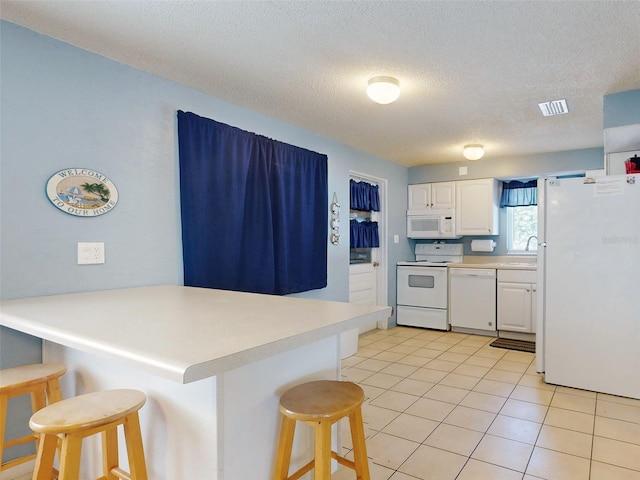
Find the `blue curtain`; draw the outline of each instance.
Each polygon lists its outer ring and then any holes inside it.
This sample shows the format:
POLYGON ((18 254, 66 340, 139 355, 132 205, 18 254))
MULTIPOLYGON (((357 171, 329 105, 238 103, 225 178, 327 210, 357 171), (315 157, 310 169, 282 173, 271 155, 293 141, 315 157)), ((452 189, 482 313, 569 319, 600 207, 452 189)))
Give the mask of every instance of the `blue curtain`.
POLYGON ((367 211, 380 211, 379 190, 377 185, 373 185, 366 182, 357 182, 352 179, 350 182, 350 208, 354 210, 367 211))
POLYGON ((501 199, 500 207, 511 207, 537 205, 537 180, 527 181, 528 182, 514 181, 503 183, 503 187, 501 199))
POLYGON ((178 122, 184 285, 271 294, 285 294, 326 287, 327 283, 328 189, 327 180, 327 156, 280 142, 190 113, 178 111, 178 122))
POLYGON ((354 219, 350 221, 350 248, 375 248, 379 247, 379 236, 378 223, 374 221, 359 221, 354 219))

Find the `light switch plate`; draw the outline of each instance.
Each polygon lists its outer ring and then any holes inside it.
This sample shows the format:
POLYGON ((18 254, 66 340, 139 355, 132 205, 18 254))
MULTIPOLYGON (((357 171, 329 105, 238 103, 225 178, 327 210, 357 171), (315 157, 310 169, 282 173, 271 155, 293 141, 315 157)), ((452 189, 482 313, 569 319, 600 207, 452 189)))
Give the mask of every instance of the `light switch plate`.
POLYGON ((105 249, 104 242, 97 242, 91 243, 79 242, 77 252, 77 262, 79 265, 94 264, 105 264, 105 249))
POLYGON ((468 174, 466 165, 462 167, 459 167, 459 176, 466 176, 468 174))

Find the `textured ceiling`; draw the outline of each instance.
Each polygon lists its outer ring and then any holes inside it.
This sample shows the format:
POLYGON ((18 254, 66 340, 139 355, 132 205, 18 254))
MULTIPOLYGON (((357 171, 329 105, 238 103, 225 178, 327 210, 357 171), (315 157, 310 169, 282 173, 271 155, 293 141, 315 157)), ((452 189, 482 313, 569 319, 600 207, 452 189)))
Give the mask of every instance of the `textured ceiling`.
POLYGON ((603 144, 603 95, 640 88, 640 1, 630 1, 257 1, 0 1, 0 16, 6 20, 306 129, 405 166, 464 160, 460 152, 466 143, 484 143, 487 158, 597 147, 603 144), (399 100, 389 105, 374 104, 364 94, 369 77, 386 74, 399 78, 402 90, 399 100), (544 119, 536 104, 566 97, 570 114, 544 119))

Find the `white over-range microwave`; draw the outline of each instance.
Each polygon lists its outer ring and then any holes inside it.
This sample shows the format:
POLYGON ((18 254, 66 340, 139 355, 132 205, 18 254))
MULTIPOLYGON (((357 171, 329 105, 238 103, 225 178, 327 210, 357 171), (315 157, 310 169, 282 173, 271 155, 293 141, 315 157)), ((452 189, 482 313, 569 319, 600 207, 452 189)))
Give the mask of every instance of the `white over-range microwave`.
POLYGON ((415 239, 434 239, 461 238, 456 234, 455 227, 455 213, 453 209, 447 209, 445 210, 411 210, 407 211, 407 237, 415 239))

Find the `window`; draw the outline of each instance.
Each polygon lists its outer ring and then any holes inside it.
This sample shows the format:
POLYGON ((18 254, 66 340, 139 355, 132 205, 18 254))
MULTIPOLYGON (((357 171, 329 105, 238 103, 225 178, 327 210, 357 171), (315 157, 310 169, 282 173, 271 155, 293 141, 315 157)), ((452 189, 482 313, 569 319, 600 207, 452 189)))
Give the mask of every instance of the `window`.
POLYGON ((531 238, 537 235, 537 205, 527 206, 507 207, 507 249, 509 254, 535 254, 537 251, 537 238, 531 238), (527 243, 529 247, 527 251, 527 243))

